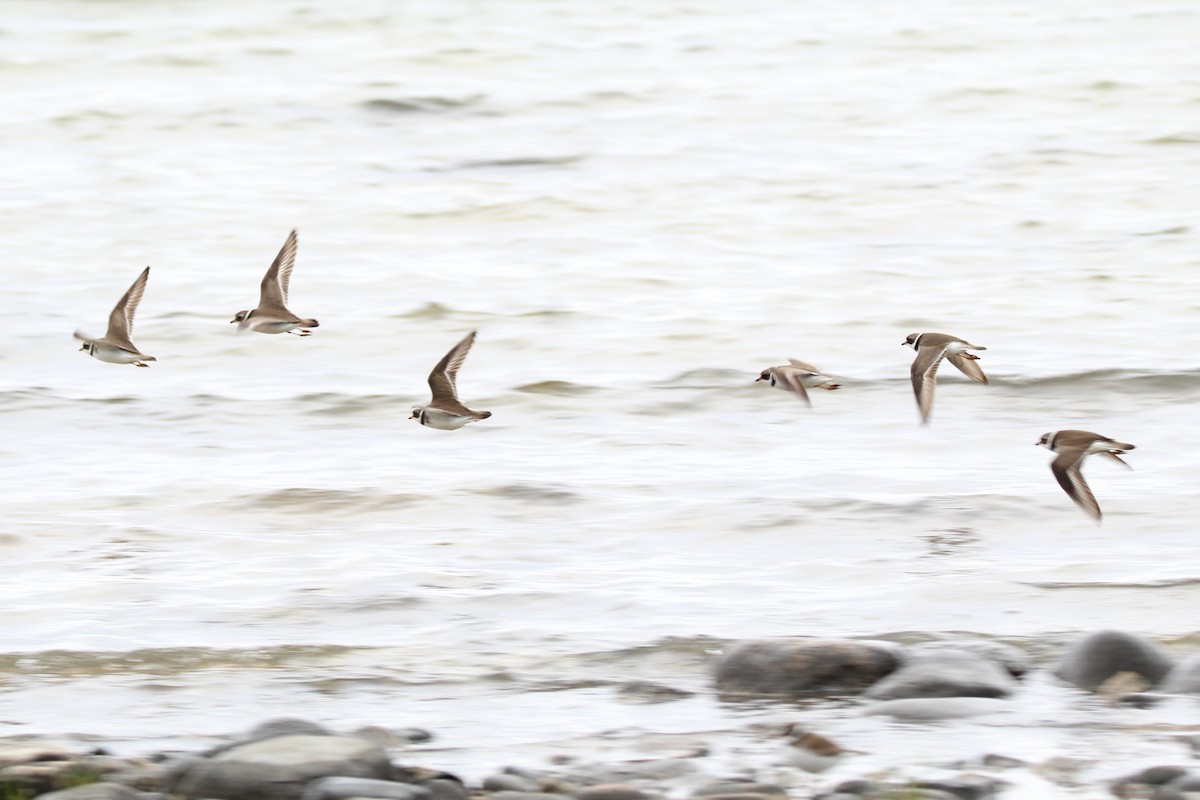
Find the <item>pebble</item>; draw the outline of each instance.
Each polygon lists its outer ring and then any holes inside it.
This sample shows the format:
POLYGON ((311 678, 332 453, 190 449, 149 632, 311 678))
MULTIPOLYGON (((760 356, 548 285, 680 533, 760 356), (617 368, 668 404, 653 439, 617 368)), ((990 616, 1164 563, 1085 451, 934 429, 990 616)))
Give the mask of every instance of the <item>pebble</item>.
POLYGON ((575 800, 650 800, 658 795, 650 794, 630 785, 622 784, 601 784, 587 787, 574 793, 575 800))
POLYGON ((788 796, 785 788, 778 784, 747 781, 730 781, 705 785, 693 791, 693 797, 702 797, 714 800, 736 796, 752 795, 756 797, 766 797, 775 800, 779 800, 788 796))
POLYGON ((38 795, 39 800, 145 800, 148 796, 120 784, 106 783, 94 783, 38 795))
POLYGON ((501 792, 505 791, 535 793, 541 788, 538 781, 516 774, 501 773, 487 776, 482 783, 482 789, 491 792, 501 792))
POLYGON ((493 800, 574 800, 570 795, 553 793, 517 792, 519 791, 501 791, 492 793, 489 797, 493 800))

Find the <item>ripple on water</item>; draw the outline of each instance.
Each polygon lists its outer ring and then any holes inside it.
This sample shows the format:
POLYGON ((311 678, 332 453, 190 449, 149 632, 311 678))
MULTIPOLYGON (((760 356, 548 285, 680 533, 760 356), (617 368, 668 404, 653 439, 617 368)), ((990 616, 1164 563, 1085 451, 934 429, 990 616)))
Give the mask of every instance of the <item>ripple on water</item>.
POLYGON ((377 98, 364 101, 359 105, 369 111, 387 114, 442 113, 469 108, 480 105, 486 97, 482 94, 473 94, 461 97, 427 96, 388 98, 377 98))
POLYGON ((547 485, 525 484, 509 484, 507 485, 477 490, 477 494, 513 499, 535 504, 541 504, 564 505, 582 502, 584 498, 575 493, 560 488, 547 485))
POLYGON ((344 490, 303 487, 294 487, 260 494, 245 495, 240 498, 241 504, 246 507, 272 509, 291 513, 304 514, 315 512, 342 511, 346 513, 381 510, 406 506, 424 499, 421 495, 383 493, 372 490, 344 490))
POLYGON ((548 380, 518 386, 513 389, 515 391, 534 394, 543 394, 561 396, 572 396, 592 393, 600 390, 599 387, 590 386, 566 381, 548 380))

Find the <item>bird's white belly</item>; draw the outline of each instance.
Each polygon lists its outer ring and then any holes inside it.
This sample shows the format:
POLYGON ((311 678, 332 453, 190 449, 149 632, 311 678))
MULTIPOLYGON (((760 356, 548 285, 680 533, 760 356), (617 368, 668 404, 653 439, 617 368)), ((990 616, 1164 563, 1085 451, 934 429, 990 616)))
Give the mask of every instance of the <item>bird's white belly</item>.
POLYGON ((472 420, 471 417, 450 413, 434 409, 426 408, 422 418, 422 423, 427 426, 443 430, 454 430, 462 427, 472 420))
POLYGON ((244 327, 259 333, 270 334, 278 334, 287 332, 301 327, 298 323, 294 322, 271 319, 257 319, 252 317, 244 323, 244 327))
POLYGON ((142 356, 134 354, 120 348, 104 345, 98 345, 92 349, 90 353, 94 358, 108 363, 123 364, 128 364, 138 362, 143 360, 142 356))

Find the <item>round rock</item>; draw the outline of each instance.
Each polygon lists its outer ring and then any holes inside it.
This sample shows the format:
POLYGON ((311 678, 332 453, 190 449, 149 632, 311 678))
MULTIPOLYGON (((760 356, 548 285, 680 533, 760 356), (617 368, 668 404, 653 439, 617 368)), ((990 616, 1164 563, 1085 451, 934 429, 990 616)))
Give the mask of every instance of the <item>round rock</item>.
POLYGON ((648 800, 653 796, 633 786, 625 784, 601 784, 587 787, 574 793, 575 800, 648 800))
POLYGON ((38 795, 39 799, 46 798, 53 800, 142 800, 142 794, 128 787, 119 784, 103 783, 93 783, 72 788, 38 795))
POLYGON ((503 792, 501 791, 536 793, 540 788, 539 782, 517 774, 500 773, 487 776, 482 783, 482 788, 489 792, 503 792))
POLYGON ((757 797, 768 797, 777 800, 782 800, 788 797, 786 789, 779 784, 748 781, 725 781, 711 784, 700 787, 693 792, 693 797, 700 798, 725 798, 750 795, 757 797))
POLYGON ((292 735, 272 738, 226 750, 212 759, 192 764, 176 776, 170 791, 188 798, 213 798, 219 800, 299 800, 308 781, 335 776, 391 780, 393 772, 386 752, 376 744, 356 737, 292 735))
POLYGON ((984 639, 955 639, 949 640, 927 642, 911 646, 908 651, 914 655, 950 651, 960 651, 972 653, 985 659, 996 663, 1006 670, 1012 677, 1020 677, 1031 669, 1031 661, 1028 655, 1017 647, 996 641, 984 639))
POLYGON ((1015 681, 1007 671, 995 662, 970 652, 955 650, 937 650, 912 656, 900 668, 867 689, 865 697, 883 700, 917 698, 962 697, 981 697, 1000 698, 1009 696, 1015 688, 1015 681))
POLYGON ((341 777, 328 777, 312 781, 305 786, 301 795, 301 800, 346 800, 357 797, 381 800, 426 800, 430 794, 427 789, 414 785, 374 779, 341 777))
POLYGON ((720 692, 743 694, 795 696, 819 692, 858 692, 895 670, 899 662, 896 647, 889 645, 848 640, 783 639, 746 641, 733 646, 716 665, 716 686, 720 692))
POLYGON ((1120 631, 1106 630, 1088 634, 1071 645, 1054 672, 1061 680, 1087 690, 1095 690, 1116 674, 1123 672, 1137 673, 1153 686, 1157 684, 1173 669, 1173 661, 1166 651, 1146 638, 1120 631))

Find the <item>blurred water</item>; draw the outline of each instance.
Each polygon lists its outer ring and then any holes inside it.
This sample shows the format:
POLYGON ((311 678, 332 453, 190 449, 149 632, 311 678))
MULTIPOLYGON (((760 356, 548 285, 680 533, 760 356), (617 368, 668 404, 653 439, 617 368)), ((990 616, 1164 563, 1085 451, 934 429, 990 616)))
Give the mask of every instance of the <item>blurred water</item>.
POLYGON ((547 719, 564 739, 610 729, 712 731, 779 712, 719 706, 708 699, 707 659, 727 638, 966 631, 1053 646, 1077 631, 1112 625, 1168 637, 1196 631, 1195 531, 1198 267, 1193 216, 1200 164, 1198 10, 1182 2, 1100 8, 1088 2, 871 3, 365 2, 216 3, 0 2, 0 86, 11 108, 0 128, 4 262, 0 543, 10 566, 0 594, 8 619, 0 716, 16 732, 79 732, 129 739, 222 732, 275 712, 378 724, 381 697, 391 718, 499 746, 544 739, 547 719), (1073 426, 1137 443, 1130 473, 1090 463, 1085 471, 1107 516, 1096 528, 1054 484, 1038 435, 1073 426), (918 427, 902 339, 922 329, 950 332, 984 345, 985 388, 943 369, 931 427, 918 427), (313 338, 236 336, 227 320, 254 302, 262 274, 292 227, 301 230, 290 307, 322 322, 313 338), (495 416, 452 434, 407 421, 431 366, 469 329, 481 331, 459 379, 464 401, 495 416), (153 269, 133 340, 159 361, 146 371, 100 363, 75 350, 71 330, 101 332, 111 306, 145 264, 153 269), (843 379, 841 391, 816 393, 812 410, 752 379, 790 356, 812 361, 843 379), (702 692, 690 701, 647 707, 618 702, 607 684, 633 675, 702 692))

